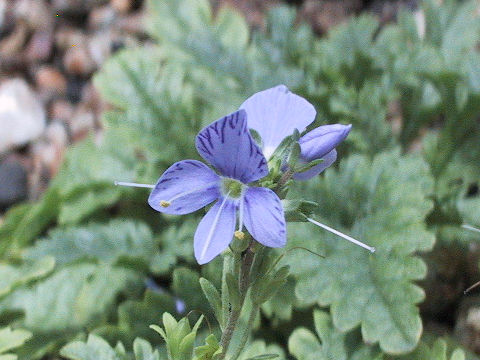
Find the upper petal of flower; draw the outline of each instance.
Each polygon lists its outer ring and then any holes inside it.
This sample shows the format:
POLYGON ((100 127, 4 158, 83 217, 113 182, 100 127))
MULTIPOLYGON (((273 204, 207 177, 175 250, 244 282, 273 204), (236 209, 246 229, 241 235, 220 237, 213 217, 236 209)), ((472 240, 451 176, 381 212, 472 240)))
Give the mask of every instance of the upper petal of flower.
POLYGON ((300 138, 299 142, 301 149, 301 159, 306 162, 308 162, 322 158, 328 153, 338 146, 348 135, 351 129, 351 125, 334 124, 328 125, 321 126, 309 132, 300 138))
POLYGON ((255 240, 268 247, 283 247, 286 243, 286 224, 283 207, 279 198, 272 190, 260 187, 250 187, 246 192, 244 200, 244 223, 247 229, 255 240))
POLYGON ((226 249, 232 240, 234 232, 236 217, 236 206, 234 202, 225 197, 217 202, 207 213, 200 222, 194 236, 194 251, 198 264, 206 264, 226 249))
POLYGON ((198 151, 202 157, 216 168, 222 175, 236 179, 244 183, 246 183, 260 179, 268 174, 268 168, 266 160, 258 146, 253 139, 247 127, 247 116, 245 110, 239 110, 214 122, 200 131, 196 138, 196 146, 198 151))
POLYGON ((149 197, 148 202, 152 208, 158 211, 170 214, 186 214, 197 210, 209 204, 220 196, 220 177, 206 165, 196 160, 185 160, 175 163, 169 167, 159 179, 149 197))
POLYGON ((319 174, 334 163, 335 162, 337 157, 337 153, 335 149, 326 154, 323 158, 323 162, 320 163, 305 172, 299 173, 294 174, 293 178, 296 180, 307 180, 319 174))
POLYGON ((248 117, 248 127, 258 132, 262 139, 263 145, 263 152, 268 159, 285 137, 292 135, 296 128, 301 133, 315 119, 316 111, 313 106, 303 98, 293 93, 284 85, 280 85, 275 87, 256 93, 245 101, 240 107, 240 109, 245 109, 248 117))

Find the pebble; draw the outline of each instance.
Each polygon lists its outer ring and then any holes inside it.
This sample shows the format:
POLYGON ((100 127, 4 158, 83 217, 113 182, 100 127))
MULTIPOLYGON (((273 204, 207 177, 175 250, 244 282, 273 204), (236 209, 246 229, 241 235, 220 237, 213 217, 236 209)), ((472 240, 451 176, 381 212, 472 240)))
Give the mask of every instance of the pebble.
POLYGON ((27 174, 26 170, 20 162, 8 159, 0 163, 0 209, 4 210, 10 206, 18 202, 26 199, 28 194, 28 187, 27 174))
POLYGON ((45 127, 46 119, 45 111, 42 104, 39 100, 37 95, 32 91, 23 79, 13 79, 3 82, 0 86, 0 130, 0 153, 25 144, 41 135, 45 127))
POLYGON ((30 63, 35 62, 39 62, 46 61, 50 57, 52 53, 53 43, 53 37, 52 32, 48 31, 36 31, 32 36, 27 46, 25 54, 27 59, 30 63))
POLYGON ((12 57, 18 54, 21 50, 25 43, 27 39, 28 33, 28 27, 25 22, 19 21, 15 27, 14 31, 0 42, 0 54, 2 54, 2 58, 7 57, 12 57))
POLYGON ((36 73, 35 79, 36 81, 36 85, 41 94, 47 99, 56 96, 65 95, 67 88, 67 82, 63 74, 54 67, 52 66, 41 66, 36 73))
POLYGON ((98 31, 90 37, 90 41, 88 45, 89 52, 92 59, 95 63, 97 68, 100 68, 107 58, 111 55, 113 39, 112 32, 107 30, 108 31, 98 31))
POLYGON ((30 29, 35 30, 51 30, 53 27, 53 18, 44 0, 17 0, 14 11, 15 16, 19 19, 23 19, 28 25, 30 29))
POLYGON ((55 44, 58 48, 62 50, 66 50, 76 46, 83 46, 88 40, 85 34, 79 29, 69 26, 62 26, 57 29, 55 36, 55 44))
POLYGON ((63 99, 59 99, 52 102, 49 113, 49 117, 53 120, 58 120, 67 123, 71 117, 72 117, 74 112, 74 108, 72 104, 70 102, 63 99))
POLYGON ((84 106, 80 106, 72 118, 69 124, 72 140, 74 142, 78 141, 85 138, 91 131, 95 129, 95 116, 94 112, 84 106))
POLYGON ((317 33, 325 33, 332 27, 346 21, 350 15, 352 15, 362 7, 362 0, 342 0, 344 1, 330 0, 321 1, 315 0, 306 0, 303 4, 300 13, 302 17, 306 18, 308 22, 310 22, 317 33))
POLYGON ((125 14, 127 13, 131 10, 133 5, 132 0, 111 0, 110 3, 111 7, 121 14, 125 14))
POLYGON ((117 20, 117 15, 115 11, 112 7, 108 6, 104 6, 102 7, 96 8, 91 11, 88 18, 88 24, 89 28, 96 30, 109 27, 112 24, 117 20))
POLYGON ((86 76, 91 74, 96 68, 95 63, 91 57, 87 47, 82 44, 78 45, 75 45, 66 50, 63 61, 64 67, 67 73, 73 75, 82 76, 86 76))
POLYGON ((143 34, 145 31, 144 27, 145 21, 144 16, 142 12, 138 12, 125 16, 118 20, 118 28, 122 31, 131 34, 136 34, 134 35, 143 34))

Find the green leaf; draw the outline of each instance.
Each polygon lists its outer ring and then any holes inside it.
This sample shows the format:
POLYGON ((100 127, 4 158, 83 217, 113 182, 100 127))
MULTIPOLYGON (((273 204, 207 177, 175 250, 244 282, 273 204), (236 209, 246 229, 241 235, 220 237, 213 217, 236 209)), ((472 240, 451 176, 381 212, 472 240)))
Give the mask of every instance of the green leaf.
POLYGON ((154 47, 123 50, 107 61, 102 70, 95 76, 94 81, 106 100, 117 107, 118 111, 107 113, 103 118, 110 130, 115 129, 126 137, 130 144, 134 144, 150 162, 162 161, 166 163, 171 163, 172 159, 196 156, 192 140, 201 126, 198 113, 201 108, 184 69, 175 64, 163 64, 158 48, 154 47), (170 119, 177 119, 174 123, 170 119))
POLYGON ((153 257, 150 264, 150 270, 156 274, 168 274, 178 261, 185 261, 190 263, 194 261, 192 247, 193 239, 193 235, 198 224, 198 219, 194 217, 192 218, 184 218, 181 223, 178 223, 168 227, 159 236, 159 240, 161 249, 153 257))
POLYGON ((249 343, 240 356, 238 360, 247 360, 260 355, 261 356, 267 354, 271 356, 276 355, 275 359, 281 360, 285 360, 286 358, 283 350, 280 346, 271 344, 272 345, 266 345, 264 341, 258 340, 249 343))
MULTIPOLYGON (((77 144, 69 150, 63 165, 59 173, 53 182, 52 186, 58 189, 62 197, 65 201, 78 199, 81 194, 92 189, 94 185, 99 186, 98 190, 112 188, 120 193, 125 190, 120 187, 114 187, 114 181, 130 181, 134 180, 137 161, 133 150, 132 143, 125 134, 114 130, 109 130, 101 140, 97 143, 91 138, 77 144)), ((101 202, 102 207, 106 204, 101 202)))
POLYGON ((354 359, 373 360, 371 359, 380 360, 383 358, 379 352, 373 348, 362 344, 356 344, 349 349, 349 342, 345 333, 341 333, 334 327, 331 319, 328 313, 319 310, 315 310, 314 315, 314 323, 316 335, 306 328, 297 328, 290 337, 288 343, 289 352, 298 360, 327 360, 331 359, 340 360, 354 359))
POLYGON ((47 238, 36 242, 34 246, 26 250, 24 257, 28 259, 35 259, 45 256, 53 256, 57 264, 64 265, 83 259, 94 260, 101 263, 114 265, 127 260, 132 264, 142 269, 141 264, 145 269, 156 252, 156 248, 152 233, 147 224, 127 219, 115 219, 106 224, 100 224, 92 223, 83 227, 58 228, 50 231, 47 238))
POLYGON ((199 274, 192 270, 182 267, 174 269, 173 276, 173 282, 172 287, 175 294, 178 298, 184 301, 188 310, 193 310, 193 309, 205 314, 209 312, 210 308, 206 302, 199 281, 200 277, 199 274))
POLYGON ((60 354, 63 358, 74 360, 127 360, 127 357, 123 354, 112 348, 106 341, 99 337, 92 334, 89 334, 87 342, 77 341, 69 343, 61 349, 60 354))
POLYGON ((160 360, 160 356, 158 352, 158 351, 152 349, 152 347, 149 342, 146 341, 140 338, 136 338, 133 344, 134 353, 135 357, 136 360, 160 360))
POLYGON ((53 269, 55 265, 55 258, 48 256, 40 256, 19 266, 16 266, 4 264, 0 264, 0 298, 13 291, 17 287, 42 278, 49 274, 53 269))
POLYGON ((413 255, 417 251, 430 250, 435 239, 426 229, 423 220, 433 205, 425 198, 433 185, 426 166, 421 160, 412 156, 402 157, 397 151, 377 155, 372 162, 365 157, 354 156, 343 162, 338 171, 328 171, 323 179, 311 182, 302 191, 304 196, 319 203, 317 214, 321 214, 327 224, 375 247, 377 251, 373 254, 343 239, 307 224, 299 224, 290 230, 291 245, 298 245, 327 255, 323 260, 297 252, 288 253, 287 259, 291 266, 291 273, 297 277, 296 293, 300 301, 307 304, 331 305, 333 324, 342 331, 347 331, 361 325, 364 340, 369 343, 379 342, 383 351, 390 353, 403 353, 413 350, 419 340, 422 326, 417 305, 424 297, 423 291, 411 281, 422 279, 426 273, 426 266, 421 259, 413 255), (318 236, 323 238, 320 242, 318 236))
POLYGON ((26 315, 21 325, 34 332, 46 333, 51 332, 62 332, 66 333, 79 330, 86 326, 97 324, 103 320, 109 315, 108 311, 120 293, 130 288, 135 283, 139 282, 138 276, 131 270, 107 266, 99 266, 88 264, 79 264, 63 268, 45 280, 37 283, 30 289, 19 289, 7 298, 9 308, 22 310, 26 315))
POLYGON ((272 321, 274 325, 278 324, 281 321, 287 321, 292 320, 292 314, 293 306, 296 302, 297 299, 295 295, 295 281, 293 277, 289 276, 286 282, 277 292, 273 297, 261 306, 262 311, 264 315, 272 321))
MULTIPOLYGON (((163 312, 169 312, 174 313, 175 309, 175 301, 172 296, 165 294, 160 294, 152 290, 146 290, 144 297, 141 301, 132 300, 128 300, 122 303, 118 308, 118 329, 122 334, 122 341, 130 343, 134 337, 141 337, 149 341, 153 344, 158 342, 158 337, 149 329, 149 325, 153 323, 158 323, 163 312)), ((95 331, 105 337, 108 332, 108 328, 104 329, 100 328, 95 331)))
POLYGON ((202 277, 199 281, 203 292, 209 303, 219 324, 222 329, 225 325, 224 323, 222 307, 222 303, 220 295, 218 291, 212 283, 206 279, 202 277))
POLYGON ((194 351, 195 355, 195 360, 207 360, 214 359, 214 355, 215 356, 222 353, 222 348, 219 343, 215 335, 211 334, 205 339, 206 345, 196 347, 194 351))
MULTIPOLYGON (((17 329, 13 330, 9 327, 4 328, 0 328, 0 354, 4 354, 5 352, 10 351, 21 346, 32 337, 32 333, 28 331, 21 329, 17 329)), ((14 355, 5 355, 0 355, 0 360, 4 356, 4 357, 8 356, 12 356, 14 355)))
POLYGON ((439 338, 435 341, 431 347, 422 341, 417 348, 417 349, 407 356, 395 357, 395 359, 402 360, 400 359, 419 360, 429 359, 442 360, 465 360, 465 354, 462 350, 458 348, 453 351, 449 357, 447 354, 447 344, 444 340, 439 338))
POLYGON ((23 246, 28 244, 44 231, 46 227, 52 223, 58 215, 59 209, 58 192, 56 188, 50 187, 46 192, 40 201, 31 206, 23 205, 13 209, 7 214, 6 224, 0 229, 0 235, 2 240, 0 244, 0 255, 9 252, 15 253, 23 246))

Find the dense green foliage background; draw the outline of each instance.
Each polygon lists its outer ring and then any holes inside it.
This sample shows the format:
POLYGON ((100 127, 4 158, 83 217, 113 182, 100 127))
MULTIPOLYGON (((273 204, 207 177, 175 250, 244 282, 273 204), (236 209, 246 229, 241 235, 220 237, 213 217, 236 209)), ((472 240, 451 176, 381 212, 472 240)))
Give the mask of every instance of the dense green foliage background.
MULTIPOLYGON (((67 359, 166 359, 165 346, 160 336, 147 326, 161 323, 161 313, 168 311, 179 319, 192 309, 204 313, 214 327, 215 323, 198 281, 201 275, 220 287, 221 258, 199 268, 193 258, 192 238, 201 213, 181 217, 162 215, 147 207, 147 190, 113 187, 114 180, 153 183, 173 161, 198 157, 193 145, 196 133, 203 126, 232 111, 253 93, 282 83, 314 104, 318 113, 315 125, 330 123, 353 123, 353 131, 341 149, 338 164, 313 181, 296 184, 289 197, 317 201, 316 218, 378 248, 375 255, 303 222, 290 225, 288 247, 301 246, 326 255, 324 260, 299 250, 289 252, 283 261, 291 266, 291 276, 279 295, 262 306, 256 339, 242 359, 266 353, 278 353, 282 359, 426 359, 457 360, 475 357, 430 336, 424 336, 418 304, 426 297, 418 283, 429 271, 422 256, 438 243, 454 249, 478 240, 478 234, 460 228, 463 223, 480 226, 480 200, 478 189, 480 174, 480 56, 478 49, 480 22, 475 2, 424 1, 425 33, 419 32, 413 13, 401 11, 397 23, 380 27, 374 17, 360 16, 332 30, 325 38, 317 38, 308 25, 295 23, 295 10, 280 6, 269 12, 266 31, 251 32, 242 16, 225 7, 214 17, 207 0, 166 0, 149 2, 147 31, 155 43, 120 51, 96 75, 95 84, 113 109, 103 115, 105 130, 101 139, 88 139, 70 150, 62 169, 40 201, 11 208, 0 231, 0 359, 36 359, 62 356, 67 359), (178 300, 185 302, 185 312, 177 313, 178 300)), ((203 342, 207 327, 200 327, 198 346, 203 342)))

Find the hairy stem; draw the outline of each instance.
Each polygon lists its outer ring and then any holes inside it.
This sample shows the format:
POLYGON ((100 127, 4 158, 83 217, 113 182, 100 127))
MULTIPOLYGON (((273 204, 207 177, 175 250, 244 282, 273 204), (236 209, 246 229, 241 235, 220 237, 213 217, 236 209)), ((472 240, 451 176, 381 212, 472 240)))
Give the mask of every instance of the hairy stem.
POLYGON ((249 286, 250 272, 254 257, 254 253, 248 248, 242 258, 240 266, 239 279, 239 287, 241 299, 240 309, 232 309, 226 326, 221 338, 220 344, 223 350, 220 359, 224 359, 229 347, 232 337, 240 315, 245 299, 247 291, 249 286))

